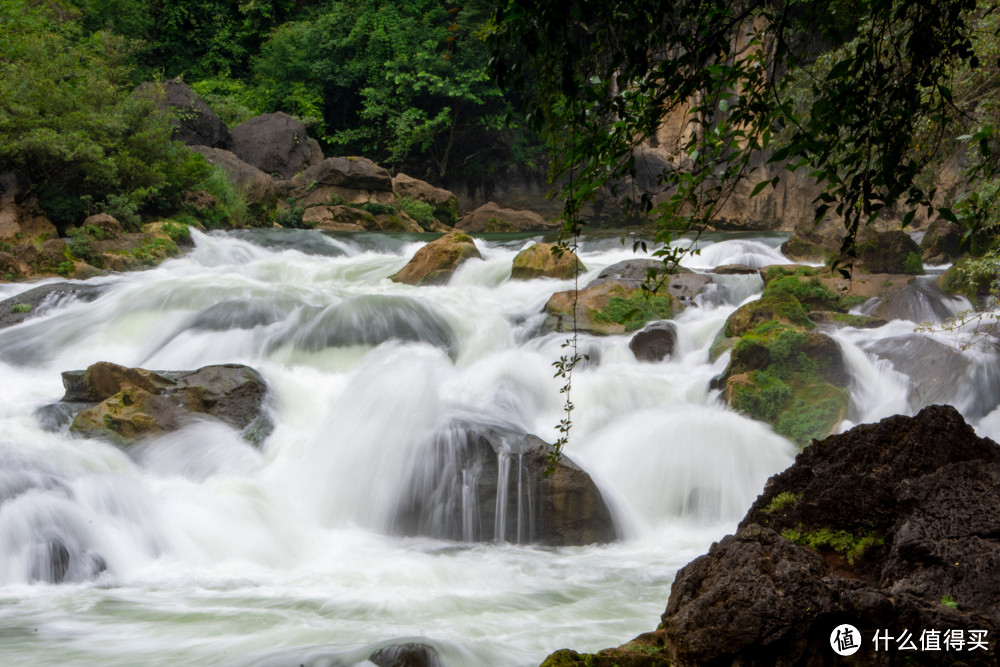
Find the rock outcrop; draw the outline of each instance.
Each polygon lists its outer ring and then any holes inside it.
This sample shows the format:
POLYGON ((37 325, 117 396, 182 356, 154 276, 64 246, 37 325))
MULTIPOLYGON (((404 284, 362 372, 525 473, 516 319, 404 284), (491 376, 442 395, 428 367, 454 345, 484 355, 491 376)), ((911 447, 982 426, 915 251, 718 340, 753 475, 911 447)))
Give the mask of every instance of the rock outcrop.
POLYGON ((392 178, 393 188, 398 199, 409 199, 429 205, 432 209, 435 218, 446 225, 453 226, 458 219, 458 201, 456 195, 446 189, 438 188, 424 181, 411 177, 404 173, 400 173, 392 178))
POLYGON ((61 307, 72 301, 90 302, 96 299, 107 289, 107 285, 62 282, 39 286, 0 302, 0 329, 19 324, 28 319, 44 314, 52 309, 61 307))
POLYGON ((207 162, 222 169, 227 175, 230 182, 246 196, 248 203, 268 207, 273 206, 277 191, 275 181, 271 176, 255 166, 243 160, 232 151, 205 146, 192 146, 191 148, 204 156, 207 162))
POLYGON ((466 234, 459 232, 453 232, 429 243, 417 251, 413 258, 397 273, 391 276, 391 281, 413 285, 431 285, 447 283, 460 264, 470 258, 482 258, 472 238, 466 234))
POLYGON ((232 151, 243 161, 270 175, 284 179, 289 179, 306 168, 317 164, 323 160, 323 154, 318 142, 308 136, 306 127, 298 120, 282 112, 276 112, 262 115, 252 118, 230 129, 232 140, 232 151))
POLYGON ((284 195, 296 199, 299 205, 306 209, 312 206, 377 203, 391 205, 395 203, 392 178, 388 171, 366 158, 350 156, 328 158, 295 175, 284 187, 284 195))
MULTIPOLYGON (((894 416, 818 442, 801 452, 792 467, 771 478, 735 533, 677 572, 659 630, 644 645, 623 645, 618 663, 639 666, 672 665, 887 665, 997 665, 996 641, 1000 628, 1000 538, 1000 445, 979 437, 950 406, 931 406, 914 417, 894 416), (831 649, 833 630, 845 622, 860 630, 860 649, 846 661, 831 649)), ((546 665, 612 665, 601 657, 560 651, 546 665)))
POLYGON ((508 425, 480 423, 459 419, 438 430, 426 443, 407 486, 409 492, 397 515, 396 524, 400 533, 466 541, 501 541, 563 546, 608 542, 616 538, 615 526, 609 509, 596 485, 587 473, 565 456, 555 465, 547 458, 551 447, 538 438, 508 425))
POLYGON ((273 427, 263 411, 267 385, 261 376, 251 368, 237 364, 226 364, 204 367, 194 371, 153 371, 137 368, 129 368, 106 362, 98 362, 84 371, 69 371, 62 374, 66 392, 60 403, 71 406, 76 411, 69 430, 90 437, 103 437, 123 445, 133 444, 144 437, 175 430, 196 416, 214 418, 242 431, 245 438, 258 445, 273 427))
POLYGON ((551 243, 536 243, 518 253, 513 260, 511 278, 517 280, 527 280, 544 277, 560 279, 572 278, 575 274, 586 271, 586 267, 574 252, 551 243))

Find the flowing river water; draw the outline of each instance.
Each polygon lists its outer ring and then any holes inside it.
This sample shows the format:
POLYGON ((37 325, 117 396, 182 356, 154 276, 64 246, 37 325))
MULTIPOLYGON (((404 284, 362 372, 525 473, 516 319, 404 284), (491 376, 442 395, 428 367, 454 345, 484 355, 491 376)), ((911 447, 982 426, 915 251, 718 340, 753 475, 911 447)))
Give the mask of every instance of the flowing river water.
MULTIPOLYGON (((709 363, 707 350, 729 313, 762 289, 758 275, 723 276, 678 318, 678 351, 664 363, 638 363, 628 348, 629 337, 581 337, 581 349, 592 357, 574 376, 575 414, 568 455, 591 474, 612 506, 622 540, 608 545, 551 549, 503 542, 471 543, 395 535, 391 517, 421 442, 454 417, 507 424, 554 442, 563 402, 551 363, 563 353, 564 334, 543 334, 541 308, 553 292, 570 288, 572 281, 509 281, 512 258, 534 238, 476 240, 485 260, 465 262, 447 286, 412 287, 388 281, 426 240, 410 237, 272 230, 195 236, 195 249, 152 270, 94 279, 108 288, 92 303, 69 300, 0 333, 0 650, 3 665, 357 665, 381 646, 416 640, 436 647, 445 665, 534 665, 562 646, 586 651, 616 645, 655 627, 676 571, 733 528, 772 474, 790 465, 797 449, 768 427, 731 412, 708 387, 728 357, 709 363), (252 366, 268 380, 273 431, 258 451, 225 426, 204 420, 125 452, 111 444, 44 429, 35 411, 63 395, 60 373, 99 361, 159 370, 182 370, 231 361, 252 366), (32 582, 38 542, 55 537, 79 553, 99 553, 107 569, 100 576, 55 584, 32 582)), ((853 375, 851 425, 945 400, 957 404, 985 436, 1000 434, 995 355, 953 350, 954 334, 913 335, 914 322, 895 321, 877 330, 844 329, 835 333, 853 375), (922 384, 905 374, 906 361, 926 365, 926 341, 948 351, 952 383, 922 384), (881 340, 889 353, 871 352, 881 340)), ((708 240, 685 264, 701 272, 721 264, 784 264, 776 238, 708 240)), ((615 238, 584 238, 581 286, 614 262, 636 257, 615 238)), ((935 311, 957 312, 966 303, 931 296, 935 311)), ((4 285, 0 297, 14 296, 30 285, 4 285)))

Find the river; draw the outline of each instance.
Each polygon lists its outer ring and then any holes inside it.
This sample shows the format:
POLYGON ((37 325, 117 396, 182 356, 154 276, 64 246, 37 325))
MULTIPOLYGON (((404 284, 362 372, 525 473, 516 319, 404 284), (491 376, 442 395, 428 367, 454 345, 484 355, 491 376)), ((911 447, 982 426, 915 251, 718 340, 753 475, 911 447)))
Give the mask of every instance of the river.
MULTIPOLYGON (((757 275, 725 276, 678 318, 678 351, 664 363, 638 363, 623 337, 581 337, 581 348, 592 360, 575 373, 572 439, 565 453, 591 474, 611 504, 622 539, 610 545, 556 548, 500 543, 468 543, 395 535, 391 516, 403 490, 400 481, 421 442, 457 414, 509 424, 553 442, 563 401, 552 369, 566 335, 541 333, 541 309, 552 293, 572 287, 571 280, 509 281, 512 258, 535 239, 523 237, 476 239, 484 261, 466 261, 447 286, 410 287, 388 281, 425 241, 415 237, 269 230, 195 235, 195 249, 154 269, 93 279, 108 289, 93 302, 69 301, 0 333, 0 652, 4 665, 364 665, 374 649, 409 640, 433 645, 446 665, 534 666, 555 649, 597 650, 655 628, 676 571, 734 528, 771 474, 788 467, 797 451, 791 443, 723 406, 708 382, 725 368, 726 356, 709 364, 708 347, 729 314, 763 286, 757 275), (269 410, 276 427, 258 451, 223 424, 200 421, 127 452, 112 445, 43 429, 35 411, 63 395, 60 373, 99 361, 160 370, 180 370, 233 361, 254 367, 270 384, 269 410), (98 578, 49 584, 30 581, 38 543, 54 536, 79 552, 99 553, 107 568, 98 578)), ((961 406, 982 435, 1000 435, 994 354, 956 351, 962 384, 915 393, 912 379, 868 348, 880 339, 909 340, 915 324, 897 320, 875 331, 836 331, 853 377, 851 424, 914 410, 940 396, 961 406)), ((711 237, 684 263, 698 271, 724 264, 783 264, 778 237, 711 237)), ((606 266, 636 256, 613 236, 582 239, 583 285, 606 266)), ((955 313, 967 303, 938 299, 938 306, 955 313)), ((0 286, 5 299, 32 285, 0 286)), ((957 335, 938 332, 932 338, 951 346, 957 335)))

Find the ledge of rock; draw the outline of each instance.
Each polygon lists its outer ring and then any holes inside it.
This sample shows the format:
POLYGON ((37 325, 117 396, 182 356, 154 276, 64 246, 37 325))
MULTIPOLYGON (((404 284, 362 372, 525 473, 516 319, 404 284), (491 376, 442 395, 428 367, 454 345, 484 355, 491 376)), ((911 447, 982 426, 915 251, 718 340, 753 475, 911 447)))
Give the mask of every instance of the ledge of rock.
POLYGON ((463 231, 471 233, 492 233, 534 231, 546 231, 556 229, 561 225, 557 222, 549 221, 534 211, 502 208, 494 202, 488 202, 462 217, 455 226, 463 231))
POLYGON ((122 445, 131 445, 143 437, 174 430, 197 416, 214 418, 242 431, 244 438, 256 445, 268 435, 272 426, 264 411, 264 402, 267 391, 267 384, 255 369, 237 364, 224 364, 204 367, 193 371, 154 371, 138 368, 130 368, 107 362, 98 362, 84 371, 69 371, 62 373, 66 393, 59 403, 49 406, 57 420, 60 413, 72 416, 70 430, 88 437, 103 437, 122 445))
MULTIPOLYGON (((677 573, 661 623, 659 646, 646 643, 618 664, 653 666, 669 662, 675 665, 937 665, 942 664, 997 665, 996 641, 1000 628, 1000 453, 1000 445, 979 437, 952 406, 929 406, 914 417, 894 416, 815 443, 799 454, 793 466, 770 479, 734 535, 727 536, 677 573), (965 643, 961 649, 900 652, 894 639, 886 651, 876 652, 873 641, 876 631, 897 638, 909 631, 918 647, 923 631, 962 632, 965 643), (846 661, 831 650, 830 637, 835 628, 846 622, 861 632, 861 649, 846 661), (970 650, 968 641, 972 630, 985 631, 983 649, 970 650)), ((546 665, 608 664, 565 651, 553 655, 567 660, 546 665)))

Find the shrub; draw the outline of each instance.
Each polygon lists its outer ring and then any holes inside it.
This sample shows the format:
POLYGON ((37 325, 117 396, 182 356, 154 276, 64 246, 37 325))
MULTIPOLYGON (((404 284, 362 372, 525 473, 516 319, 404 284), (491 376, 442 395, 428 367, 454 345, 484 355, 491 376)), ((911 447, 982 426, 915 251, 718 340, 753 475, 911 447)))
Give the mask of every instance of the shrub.
POLYGON ((403 197, 398 202, 399 209, 410 217, 425 228, 436 220, 433 207, 425 202, 403 197))

